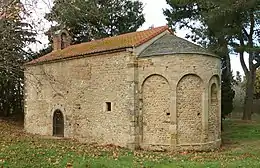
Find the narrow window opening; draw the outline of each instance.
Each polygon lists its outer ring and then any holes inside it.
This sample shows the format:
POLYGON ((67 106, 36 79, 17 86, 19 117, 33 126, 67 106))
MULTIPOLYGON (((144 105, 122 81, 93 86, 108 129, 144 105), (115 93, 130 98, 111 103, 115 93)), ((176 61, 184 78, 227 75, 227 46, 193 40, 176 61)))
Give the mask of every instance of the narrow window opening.
POLYGON ((167 113, 167 116, 170 116, 170 113, 167 113))
POLYGON ((64 137, 64 118, 63 114, 60 110, 56 110, 54 113, 53 120, 53 136, 62 137, 64 137))
POLYGON ((211 87, 211 102, 212 104, 216 104, 218 100, 217 93, 217 86, 214 82, 211 87))
POLYGON ((106 102, 106 107, 107 111, 111 111, 112 110, 111 103, 112 102, 106 102))

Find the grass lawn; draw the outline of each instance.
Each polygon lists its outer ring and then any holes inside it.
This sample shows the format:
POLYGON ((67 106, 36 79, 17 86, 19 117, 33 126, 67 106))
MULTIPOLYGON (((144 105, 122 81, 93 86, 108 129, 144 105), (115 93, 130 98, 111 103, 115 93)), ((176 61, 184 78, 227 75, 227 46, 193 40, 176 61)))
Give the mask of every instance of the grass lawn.
POLYGON ((0 167, 21 168, 32 168, 48 167, 53 168, 57 167, 62 168, 119 168, 138 167, 153 168, 216 168, 220 167, 237 168, 260 168, 260 123, 255 121, 249 122, 243 122, 239 120, 231 120, 225 121, 224 126, 225 130, 223 134, 223 141, 224 143, 222 148, 214 152, 192 153, 163 153, 138 151, 134 152, 114 146, 100 146, 81 144, 72 140, 57 140, 31 135, 25 134, 20 126, 16 124, 0 120, 0 167))

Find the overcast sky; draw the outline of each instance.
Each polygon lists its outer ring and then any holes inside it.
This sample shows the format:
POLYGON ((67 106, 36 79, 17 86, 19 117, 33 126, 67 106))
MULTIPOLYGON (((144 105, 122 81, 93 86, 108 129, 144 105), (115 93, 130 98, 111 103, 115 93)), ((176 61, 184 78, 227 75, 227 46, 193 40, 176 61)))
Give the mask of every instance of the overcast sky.
MULTIPOLYGON (((144 30, 148 28, 153 25, 153 26, 157 27, 158 26, 162 26, 167 24, 167 22, 164 15, 163 14, 163 9, 167 8, 168 6, 165 0, 140 0, 144 5, 144 12, 146 21, 139 30, 144 30)), ((44 13, 48 12, 50 10, 51 4, 50 5, 51 0, 41 0, 43 1, 38 1, 37 7, 33 9, 34 11, 34 20, 40 21, 38 22, 42 24, 39 26, 37 26, 37 28, 41 28, 42 31, 40 31, 39 39, 42 43, 41 45, 37 44, 32 47, 37 49, 37 50, 41 48, 48 43, 48 42, 47 38, 43 35, 43 32, 49 28, 50 24, 49 24, 43 19, 44 13)), ((241 71, 243 74, 242 70, 238 56, 231 56, 231 62, 234 73, 237 71, 241 71)), ((184 38, 184 37, 187 32, 187 30, 176 30, 175 34, 180 37, 184 38)))
MULTIPOLYGON (((150 28, 148 27, 152 25, 157 26, 167 25, 167 22, 164 15, 163 14, 163 9, 167 8, 168 6, 165 0, 139 0, 143 2, 145 6, 144 10, 146 22, 145 23, 140 29, 145 29, 150 28)), ((243 73, 242 66, 241 68, 239 57, 234 55, 232 55, 231 58, 231 65, 235 75, 236 71, 241 71, 239 72, 243 73)), ((189 31, 185 30, 187 31, 181 30, 176 30, 175 34, 180 37, 184 38, 186 33, 189 31)))

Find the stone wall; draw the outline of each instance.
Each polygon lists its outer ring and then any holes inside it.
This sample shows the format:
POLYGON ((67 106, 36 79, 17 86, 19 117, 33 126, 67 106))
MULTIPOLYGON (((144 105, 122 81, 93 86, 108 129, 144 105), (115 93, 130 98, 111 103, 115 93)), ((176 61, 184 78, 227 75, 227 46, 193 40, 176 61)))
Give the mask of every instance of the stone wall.
POLYGON ((143 142, 145 143, 157 145, 170 145, 170 134, 168 130, 170 123, 170 88, 168 82, 164 77, 157 75, 153 75, 149 77, 148 77, 143 84, 143 115, 142 113, 143 119, 143 142))
POLYGON ((215 77, 212 77, 209 83, 209 106, 208 123, 209 127, 208 131, 208 141, 213 141, 220 138, 221 123, 218 121, 222 118, 221 117, 220 115, 217 115, 221 108, 218 99, 219 101, 219 96, 220 96, 218 92, 219 92, 220 81, 217 76, 213 76, 215 77))
POLYGON ((202 101, 203 87, 201 78, 195 75, 185 75, 179 82, 177 86, 177 105, 176 109, 177 121, 177 144, 184 144, 201 143, 202 141, 202 101))
POLYGON ((220 86, 217 87, 217 103, 218 109, 214 108, 214 119, 209 118, 209 114, 211 110, 209 106, 209 99, 211 99, 209 90, 211 89, 210 81, 213 76, 217 76, 220 77, 220 68, 221 64, 219 58, 211 56, 195 54, 172 54, 174 55, 155 56, 139 58, 138 63, 139 95, 140 102, 139 123, 140 131, 138 135, 140 144, 141 147, 147 149, 161 149, 165 150, 174 149, 205 150, 219 147, 221 142, 220 137, 220 127, 217 126, 220 122, 220 99, 221 97, 220 86), (168 137, 170 137, 170 144, 166 143, 160 144, 160 141, 152 140, 147 141, 145 137, 145 125, 153 125, 154 129, 157 129, 151 132, 156 133, 160 132, 158 139, 168 137), (216 135, 213 139, 209 137, 209 123, 212 120, 215 125, 216 123, 216 135), (156 108, 152 108, 152 105, 146 103, 146 99, 149 99, 148 95, 155 98, 159 97, 159 101, 156 105, 156 108), (168 85, 164 85, 156 80, 151 80, 150 77, 154 75, 160 76, 168 81, 168 85), (169 110, 170 116, 167 116, 163 104, 167 104, 169 99, 169 110), (168 125, 165 125, 164 121, 168 119, 166 118, 169 117, 168 125), (155 114, 153 120, 148 114, 155 114), (168 94, 164 94, 164 90, 168 90, 168 94), (157 90, 152 87, 146 87, 149 86, 156 86, 157 90), (149 108, 149 113, 145 111, 149 108), (150 95, 146 93, 148 92, 152 93, 150 95), (153 122, 148 124, 147 121, 153 122))
POLYGON ((140 146, 149 149, 189 149, 204 150, 220 147, 220 86, 216 79, 212 80, 214 76, 219 79, 220 73, 220 59, 212 56, 193 54, 180 54, 156 56, 140 58, 129 52, 121 52, 81 58, 34 66, 28 66, 25 73, 26 80, 25 115, 25 128, 27 132, 52 136, 54 110, 60 110, 64 116, 64 136, 78 139, 85 142, 103 144, 113 144, 131 148, 140 146), (111 103, 111 112, 107 108, 107 103, 111 103), (212 90, 212 85, 215 80, 216 88, 212 90))
POLYGON ((65 123, 65 129, 64 131, 65 137, 78 139, 85 142, 92 143, 107 144, 111 143, 122 146, 127 146, 135 141, 131 135, 131 131, 133 126, 131 122, 133 114, 135 88, 134 79, 134 68, 131 66, 134 59, 131 53, 127 52, 121 52, 110 54, 81 58, 34 66, 27 66, 25 73, 26 81, 25 94, 26 92, 25 103, 25 128, 27 132, 38 134, 52 136, 52 124, 54 111, 58 109, 63 112, 65 123), (106 105, 111 102, 111 111, 108 111, 106 105))

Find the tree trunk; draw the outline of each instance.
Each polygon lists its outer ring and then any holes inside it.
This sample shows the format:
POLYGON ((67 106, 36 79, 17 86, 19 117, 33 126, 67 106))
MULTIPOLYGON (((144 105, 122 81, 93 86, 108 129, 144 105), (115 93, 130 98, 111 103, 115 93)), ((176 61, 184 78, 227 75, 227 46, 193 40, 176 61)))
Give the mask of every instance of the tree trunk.
POLYGON ((254 91, 254 90, 255 74, 254 76, 255 72, 255 70, 251 70, 251 72, 250 70, 247 76, 246 91, 246 93, 244 105, 243 118, 241 119, 246 120, 251 120, 251 118, 253 111, 253 107, 254 91))
POLYGON ((3 112, 4 116, 3 114, 4 117, 9 117, 9 113, 10 115, 9 110, 7 106, 7 102, 6 101, 3 105, 3 112))
POLYGON ((228 52, 225 54, 225 58, 226 64, 227 72, 226 72, 228 76, 230 83, 232 80, 232 75, 231 66, 229 53, 228 52))
POLYGON ((221 118, 221 131, 224 131, 223 124, 223 118, 221 118))
MULTIPOLYGON (((247 78, 246 91, 245 103, 243 115, 243 120, 251 120, 251 118, 253 111, 254 90, 254 86, 256 75, 256 70, 258 65, 254 64, 254 62, 255 54, 253 50, 254 48, 254 43, 253 39, 255 24, 255 18, 253 10, 250 10, 249 18, 250 22, 250 29, 249 34, 244 27, 242 30, 247 38, 248 39, 248 43, 246 47, 242 37, 241 35, 240 40, 240 44, 248 49, 249 59, 248 58, 249 68, 247 69, 245 68, 246 66, 242 64, 241 64, 243 68, 247 78)), ((244 49, 243 53, 245 51, 244 49)))

